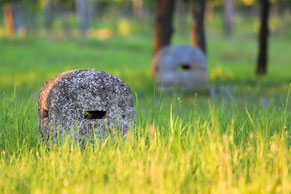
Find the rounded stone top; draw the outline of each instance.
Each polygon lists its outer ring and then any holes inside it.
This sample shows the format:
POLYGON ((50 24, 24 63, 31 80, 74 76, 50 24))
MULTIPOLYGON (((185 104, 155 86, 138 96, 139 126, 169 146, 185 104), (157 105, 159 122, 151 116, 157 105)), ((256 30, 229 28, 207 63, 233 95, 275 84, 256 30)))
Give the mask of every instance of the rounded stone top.
POLYGON ((102 71, 98 71, 93 69, 88 69, 86 70, 74 70, 62 73, 48 81, 42 88, 39 95, 38 108, 38 115, 40 134, 40 138, 51 138, 50 136, 52 128, 57 128, 61 131, 78 133, 80 139, 86 139, 85 135, 95 135, 102 137, 114 128, 120 130, 122 135, 128 130, 129 126, 134 124, 135 115, 134 114, 134 106, 129 86, 119 78, 102 71))
POLYGON ((206 70, 207 68, 207 60, 205 55, 201 49, 188 45, 171 45, 163 48, 159 51, 155 57, 154 61, 156 64, 158 72, 159 71, 177 71, 178 66, 183 66, 180 68, 185 68, 202 70, 206 70))

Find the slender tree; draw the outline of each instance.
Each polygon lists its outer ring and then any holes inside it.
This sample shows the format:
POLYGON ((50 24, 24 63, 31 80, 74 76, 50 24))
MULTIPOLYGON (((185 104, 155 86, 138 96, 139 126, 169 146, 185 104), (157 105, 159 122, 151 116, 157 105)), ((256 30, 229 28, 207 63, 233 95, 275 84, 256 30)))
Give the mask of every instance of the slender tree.
POLYGON ((97 1, 99 0, 88 0, 88 17, 91 25, 93 22, 97 17, 98 10, 97 5, 97 1))
POLYGON ((261 15, 260 17, 261 23, 259 35, 259 48, 257 66, 257 75, 263 75, 267 73, 268 53, 268 44, 269 28, 268 24, 270 12, 270 5, 271 7, 269 0, 260 0, 261 8, 261 15))
POLYGON ((47 31, 51 30, 53 22, 53 21, 55 14, 55 6, 53 2, 54 1, 47 1, 45 7, 45 22, 44 20, 46 31, 47 31))
POLYGON ((233 26, 233 10, 234 8, 232 0, 224 0, 224 31, 226 35, 231 35, 233 26))
POLYGON ((144 16, 144 1, 142 0, 133 0, 132 3, 134 17, 138 20, 141 20, 144 16))
POLYGON ((82 32, 82 36, 86 36, 86 34, 88 26, 88 12, 86 4, 86 0, 75 0, 76 10, 79 20, 80 24, 81 32, 82 32))
POLYGON ((206 53, 206 42, 205 37, 204 22, 205 8, 206 4, 206 0, 193 0, 192 20, 192 22, 191 35, 193 43, 193 44, 198 47, 205 53, 206 53))
POLYGON ((6 3, 3 7, 4 18, 4 22, 8 36, 14 36, 15 30, 14 22, 13 7, 12 3, 6 3))
MULTIPOLYGON (((155 21, 154 43, 154 55, 163 47, 170 44, 171 42, 171 38, 174 31, 173 24, 173 20, 175 5, 175 0, 158 0, 158 4, 156 12, 155 21)), ((153 62, 152 66, 152 70, 153 72, 155 68, 153 62)))
POLYGON ((16 34, 20 34, 24 26, 23 8, 28 6, 25 6, 26 1, 24 0, 0 0, 0 6, 3 6, 3 10, 4 18, 3 16, 4 23, 7 33, 7 35, 11 37, 15 35, 16 34))

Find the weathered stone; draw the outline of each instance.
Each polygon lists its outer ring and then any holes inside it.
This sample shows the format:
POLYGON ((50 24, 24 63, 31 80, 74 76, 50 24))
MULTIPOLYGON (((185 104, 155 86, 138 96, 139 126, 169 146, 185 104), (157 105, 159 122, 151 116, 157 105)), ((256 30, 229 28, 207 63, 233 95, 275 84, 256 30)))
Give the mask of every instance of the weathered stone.
POLYGON ((83 143, 88 140, 93 141, 96 139, 101 139, 108 136, 109 133, 115 133, 123 136, 129 128, 134 126, 135 119, 134 106, 129 86, 119 78, 104 72, 91 69, 93 70, 74 70, 63 73, 53 78, 43 85, 39 95, 38 106, 39 140, 46 142, 50 140, 57 142, 59 137, 70 134, 75 140, 83 143))
POLYGON ((208 83, 207 62, 205 54, 199 49, 191 46, 185 45, 180 45, 178 46, 169 46, 165 47, 158 52, 154 59, 156 69, 154 71, 160 89, 180 88, 185 89, 189 89, 204 88, 208 87, 208 83))

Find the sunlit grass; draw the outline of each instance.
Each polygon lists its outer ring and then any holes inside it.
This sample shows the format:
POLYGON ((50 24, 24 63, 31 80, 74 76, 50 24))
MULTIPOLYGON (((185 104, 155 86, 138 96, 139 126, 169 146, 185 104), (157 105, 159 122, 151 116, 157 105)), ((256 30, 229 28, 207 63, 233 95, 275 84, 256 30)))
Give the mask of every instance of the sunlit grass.
POLYGON ((62 145, 54 145, 50 149, 38 143, 35 106, 28 101, 20 102, 12 96, 4 100, 1 106, 1 125, 0 148, 1 152, 0 171, 0 188, 3 193, 20 193, 29 192, 33 193, 68 192, 89 193, 93 191, 115 193, 140 192, 144 193, 153 192, 161 193, 166 192, 217 192, 221 193, 246 192, 271 192, 290 193, 290 163, 291 159, 290 148, 290 112, 286 112, 286 105, 282 105, 282 109, 275 109, 271 107, 264 109, 254 109, 242 108, 240 112, 234 104, 227 109, 221 106, 207 105, 208 111, 201 112, 192 105, 184 108, 185 114, 179 114, 179 109, 170 105, 162 106, 158 104, 152 106, 152 111, 144 111, 137 105, 137 121, 136 128, 128 132, 125 140, 110 137, 106 140, 93 146, 89 144, 84 150, 65 141, 62 145))

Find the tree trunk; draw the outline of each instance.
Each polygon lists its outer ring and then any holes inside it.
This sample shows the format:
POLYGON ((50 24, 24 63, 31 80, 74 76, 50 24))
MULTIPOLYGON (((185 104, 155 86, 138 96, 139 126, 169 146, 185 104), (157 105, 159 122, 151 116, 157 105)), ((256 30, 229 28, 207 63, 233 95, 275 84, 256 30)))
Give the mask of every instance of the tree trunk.
POLYGON ((37 18, 36 14, 32 8, 27 7, 25 10, 24 15, 25 22, 27 34, 33 35, 37 34, 37 18))
POLYGON ((87 9, 88 15, 87 13, 89 23, 91 24, 89 25, 93 24, 93 22, 97 17, 97 11, 98 13, 97 6, 97 0, 87 0, 88 4, 87 2, 87 9))
MULTIPOLYGON (((159 0, 158 2, 158 6, 156 12, 155 22, 154 43, 154 57, 160 49, 165 46, 169 45, 171 42, 171 38, 174 31, 173 24, 173 18, 175 6, 175 0, 159 0)), ((152 63, 152 72, 154 72, 157 67, 155 67, 155 63, 152 63)))
POLYGON ((212 3, 208 1, 209 2, 206 2, 205 12, 205 16, 204 16, 206 21, 211 21, 213 17, 213 8, 214 10, 213 6, 214 7, 212 3))
POLYGON ((286 2, 283 2, 283 0, 277 0, 275 4, 275 10, 277 15, 279 16, 283 16, 288 9, 288 6, 286 6, 286 2))
POLYGON ((49 1, 46 5, 45 10, 45 27, 47 31, 51 30, 52 28, 53 21, 55 13, 55 8, 53 3, 49 1))
POLYGON ((193 0, 192 22, 192 26, 191 35, 193 44, 198 47, 206 54, 206 44, 204 26, 204 16, 205 10, 206 0, 193 0))
POLYGON ((175 4, 175 0, 159 0, 158 5, 158 7, 156 11, 155 25, 154 44, 154 54, 155 54, 163 47, 170 44, 172 35, 174 31, 173 24, 173 19, 175 4))
POLYGON ((268 23, 270 11, 270 4, 269 0, 260 0, 261 6, 261 23, 259 37, 259 51, 258 56, 257 71, 257 75, 263 75, 267 73, 268 52, 268 40, 269 30, 268 23))
MULTIPOLYGON (((71 38, 72 36, 72 31, 69 19, 70 10, 66 8, 64 8, 61 12, 60 14, 62 19, 62 25, 64 32, 66 38, 71 38)), ((83 35, 83 30, 82 32, 82 36, 85 36, 86 34, 86 30, 83 35)))
POLYGON ((133 0, 133 12, 134 16, 137 20, 141 20, 144 16, 144 4, 143 0, 133 0))
POLYGON ((14 36, 15 32, 14 24, 13 7, 12 3, 8 3, 6 4, 5 4, 3 8, 4 14, 4 22, 7 33, 8 36, 10 37, 14 36))
POLYGON ((226 35, 231 35, 232 33, 233 16, 233 9, 234 9, 232 0, 224 0, 224 31, 226 35))
POLYGON ((88 15, 86 7, 86 0, 76 0, 76 9, 80 24, 80 25, 82 36, 86 36, 86 34, 88 26, 88 15))

